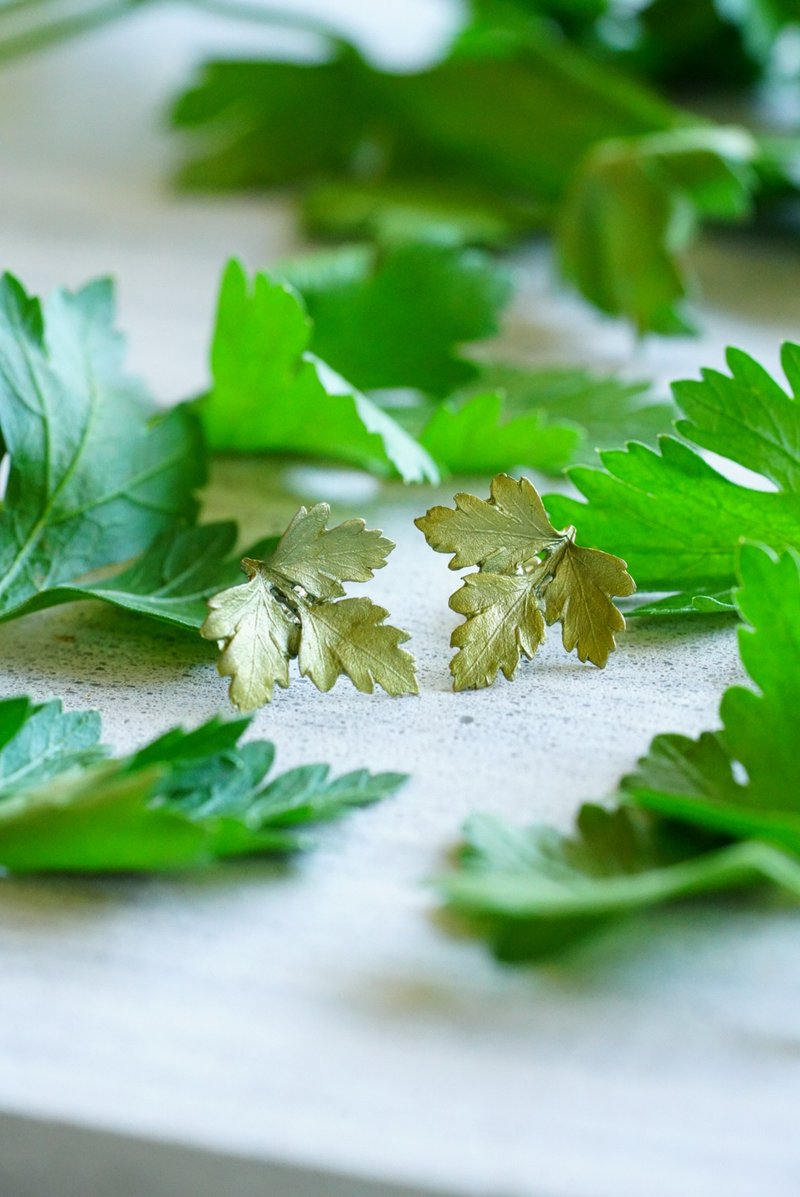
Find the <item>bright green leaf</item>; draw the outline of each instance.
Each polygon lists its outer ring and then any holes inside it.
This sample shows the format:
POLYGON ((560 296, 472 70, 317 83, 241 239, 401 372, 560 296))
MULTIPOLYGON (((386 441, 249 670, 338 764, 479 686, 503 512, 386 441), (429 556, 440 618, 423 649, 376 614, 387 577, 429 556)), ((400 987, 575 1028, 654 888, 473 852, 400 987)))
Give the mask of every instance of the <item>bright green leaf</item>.
POLYGON ((292 453, 337 459, 383 474, 397 473, 406 481, 437 480, 436 466, 424 450, 383 411, 308 353, 312 328, 297 295, 287 285, 257 273, 251 286, 240 264, 232 260, 227 266, 221 285, 212 351, 213 388, 199 403, 198 410, 211 447, 219 451, 292 453))
MULTIPOLYGON (((800 445, 794 438, 798 403, 768 378, 768 386, 755 364, 735 353, 731 359, 739 379, 746 368, 751 400, 731 400, 731 417, 722 414, 722 393, 738 392, 739 381, 714 379, 689 386, 687 412, 692 418, 679 426, 685 436, 713 446, 717 452, 755 471, 767 468, 786 483, 779 491, 756 490, 722 476, 688 446, 671 438, 662 437, 660 454, 634 443, 625 450, 600 453, 603 469, 575 468, 568 475, 587 502, 554 495, 545 499, 550 516, 559 525, 574 523, 588 541, 624 555, 642 591, 678 590, 711 597, 734 586, 737 548, 743 539, 763 542, 778 551, 800 545, 800 445)), ((677 404, 683 409, 687 384, 674 387, 677 404)), ((783 352, 790 371, 796 358, 793 346, 783 352)))

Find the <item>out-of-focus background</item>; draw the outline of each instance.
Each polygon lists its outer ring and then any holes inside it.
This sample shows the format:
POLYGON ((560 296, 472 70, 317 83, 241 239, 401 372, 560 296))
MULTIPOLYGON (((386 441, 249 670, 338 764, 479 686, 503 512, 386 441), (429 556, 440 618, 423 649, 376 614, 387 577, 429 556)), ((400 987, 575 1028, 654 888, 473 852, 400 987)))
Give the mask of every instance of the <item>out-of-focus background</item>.
MULTIPOLYGON (((560 652, 556 636, 514 684, 453 696, 447 670, 452 576, 411 524, 432 502, 449 502, 454 486, 406 488, 347 470, 256 459, 218 464, 206 499, 209 516, 237 515, 249 537, 280 524, 302 500, 331 499, 337 516, 362 515, 397 541, 398 549, 371 592, 414 637, 422 694, 398 703, 343 687, 323 696, 300 679, 255 719, 254 734, 275 739, 283 766, 318 758, 344 768, 407 769, 413 781, 399 797, 340 826, 289 875, 249 864, 209 878, 92 882, 8 881, 0 893, 0 1190, 4 1197, 245 1197, 350 1197, 402 1193, 500 1197, 795 1197, 800 1160, 795 1126, 800 1078, 796 917, 789 911, 671 911, 614 932, 573 961, 525 972, 497 965, 479 944, 443 933, 427 883, 473 809, 568 825, 580 800, 606 795, 659 731, 696 732, 716 725, 719 693, 742 675, 730 622, 632 627, 606 672, 586 670, 560 652)), ((183 151, 164 114, 196 63, 223 52, 295 54, 305 37, 166 4, 0 67, 0 261, 36 292, 113 274, 133 365, 164 403, 197 393, 208 383, 207 346, 219 273, 229 255, 266 268, 306 246, 291 194, 182 194, 169 183, 183 151)), ((720 363, 731 342, 776 368, 780 343, 800 330, 800 249, 790 238, 707 233, 692 252, 701 289, 699 337, 636 339, 628 326, 598 314, 560 279, 549 242, 534 240, 511 253, 519 291, 505 324, 503 345, 534 363, 601 365, 665 382, 720 363)), ((212 662, 179 636, 82 604, 0 627, 2 693, 63 694, 68 705, 101 708, 109 741, 122 750, 174 723, 210 716, 224 701, 212 662)), ((460 10, 445 0, 284 0, 284 5, 335 22, 381 64, 398 69, 431 62, 456 28, 460 10)))

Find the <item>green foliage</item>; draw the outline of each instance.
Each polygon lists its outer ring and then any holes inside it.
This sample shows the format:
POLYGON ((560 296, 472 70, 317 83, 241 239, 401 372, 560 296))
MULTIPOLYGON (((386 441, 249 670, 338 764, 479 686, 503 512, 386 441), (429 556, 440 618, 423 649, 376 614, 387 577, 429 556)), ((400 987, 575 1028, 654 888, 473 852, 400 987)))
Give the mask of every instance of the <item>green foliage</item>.
POLYGON ((314 842, 305 830, 393 794, 406 778, 398 774, 371 775, 363 769, 332 780, 325 765, 304 766, 267 780, 274 758, 274 745, 263 740, 236 746, 249 721, 221 722, 217 717, 188 733, 176 728, 131 756, 102 760, 107 751, 99 745, 100 722, 96 712, 64 713, 58 700, 38 706, 23 698, 0 701, 0 867, 12 873, 67 872, 143 872, 201 866, 226 857, 267 854, 285 856, 314 842))
MULTIPOLYGON (((185 185, 207 187, 272 187, 291 181, 305 186, 303 210, 311 232, 341 238, 413 239, 436 234, 457 242, 498 245, 549 225, 555 229, 564 273, 601 310, 630 319, 640 332, 679 333, 691 328, 684 304, 692 289, 684 254, 697 226, 705 220, 740 220, 751 214, 752 198, 766 182, 759 146, 744 128, 718 128, 675 109, 614 65, 615 49, 603 42, 602 5, 517 5, 505 2, 481 5, 441 60, 422 72, 380 72, 340 39, 331 38, 321 63, 226 61, 207 63, 198 81, 174 106, 174 124, 192 134, 196 150, 181 176, 185 185), (546 17, 562 23, 563 37, 546 17)), ((709 22, 686 34, 715 42, 720 19, 711 11, 709 22)), ((636 20, 615 10, 609 17, 628 28, 627 42, 635 41, 636 20)))
POLYGON ((674 130, 641 138, 603 141, 586 156, 573 181, 558 219, 558 248, 563 271, 592 303, 608 314, 627 317, 641 333, 681 334, 693 330, 681 308, 691 289, 684 260, 684 252, 701 218, 736 221, 748 215, 756 182, 752 168, 758 152, 753 138, 740 128, 700 128, 674 130))
POLYGON ((579 368, 541 369, 496 364, 482 365, 476 382, 462 394, 453 396, 434 410, 420 431, 419 439, 441 468, 451 473, 495 473, 519 467, 556 475, 575 462, 596 460, 595 450, 615 447, 628 438, 655 444, 658 434, 669 429, 674 411, 670 404, 650 402, 646 384, 626 381, 579 368))
POLYGON ((465 385, 478 375, 478 366, 459 355, 459 346, 493 336, 498 330, 498 315, 511 294, 509 274, 483 253, 466 251, 449 244, 403 242, 380 248, 361 246, 306 257, 282 268, 282 276, 300 292, 313 323, 309 349, 361 390, 409 387, 442 397, 465 385))
POLYGON ((95 282, 75 294, 59 290, 43 304, 27 295, 18 281, 6 274, 0 283, 0 433, 11 464, 0 522, 0 618, 9 619, 65 599, 65 592, 82 576, 134 558, 179 521, 192 520, 196 512, 195 490, 204 480, 204 458, 197 423, 184 407, 161 414, 139 384, 121 373, 122 340, 113 328, 113 297, 109 282, 95 282))
POLYGON ((623 450, 600 453, 603 469, 575 468, 568 476, 588 502, 553 495, 544 500, 555 523, 575 523, 590 542, 602 544, 612 552, 624 552, 641 590, 682 592, 674 611, 719 610, 719 596, 734 586, 736 550, 742 539, 760 541, 779 551, 800 545, 800 440, 798 436, 800 399, 797 346, 785 345, 782 358, 792 393, 785 392, 749 356, 732 349, 728 354, 729 377, 706 370, 702 382, 679 383, 673 388, 677 406, 687 417, 677 428, 686 438, 772 480, 777 490, 757 490, 726 478, 687 445, 671 437, 661 438, 660 453, 633 443, 623 450))
POLYGON ((316 64, 225 60, 205 64, 196 85, 179 99, 173 110, 173 124, 192 133, 198 151, 183 172, 183 183, 211 188, 267 186, 337 174, 353 179, 429 186, 445 175, 453 182, 490 187, 502 197, 520 195, 546 202, 560 199, 571 171, 585 151, 602 138, 634 135, 670 128, 681 121, 674 110, 642 87, 591 60, 543 26, 534 25, 520 38, 467 37, 431 68, 414 73, 384 73, 369 66, 350 46, 331 40, 325 61, 316 64))
POLYGON ((296 293, 286 284, 257 273, 251 286, 240 263, 229 262, 221 285, 212 350, 213 387, 197 407, 210 447, 218 451, 290 453, 337 459, 386 475, 398 474, 406 481, 438 480, 437 468, 427 454, 393 419, 309 353, 312 326, 296 293))
POLYGON ((740 551, 738 605, 747 626, 738 629, 742 661, 757 690, 734 685, 721 698, 721 729, 694 740, 675 735, 657 736, 635 774, 621 781, 620 806, 607 810, 592 804, 581 807, 574 835, 567 837, 548 827, 514 828, 486 815, 469 822, 457 868, 440 883, 446 902, 488 936, 499 955, 508 960, 536 959, 569 945, 620 916, 679 898, 772 881, 800 899, 800 760, 796 749, 800 725, 800 672, 786 664, 800 660, 800 556, 790 551, 780 556, 750 544, 740 551))

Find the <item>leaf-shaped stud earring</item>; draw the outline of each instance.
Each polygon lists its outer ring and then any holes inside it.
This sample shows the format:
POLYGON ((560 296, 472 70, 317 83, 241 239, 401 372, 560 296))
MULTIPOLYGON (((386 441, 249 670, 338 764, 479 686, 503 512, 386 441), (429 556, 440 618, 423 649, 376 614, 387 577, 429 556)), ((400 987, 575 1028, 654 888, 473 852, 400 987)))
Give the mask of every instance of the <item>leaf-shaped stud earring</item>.
POLYGON ((478 571, 465 577, 463 587, 450 597, 450 608, 467 618, 454 632, 450 644, 459 650, 450 663, 456 691, 490 686, 501 669, 508 680, 514 677, 521 656, 531 659, 545 637, 545 624, 562 623, 562 641, 568 653, 576 648, 579 659, 603 667, 616 646, 615 633, 624 630, 626 621, 610 599, 634 593, 635 584, 621 559, 601 551, 576 545, 574 526, 559 532, 551 525, 537 491, 527 479, 515 480, 501 473, 492 482, 488 501, 463 493, 455 496, 455 508, 436 506, 414 522, 434 550, 452 555, 450 569, 478 566, 478 571))
POLYGON ((221 651, 218 664, 220 674, 231 678, 229 693, 233 705, 246 712, 271 701, 274 685, 289 686, 289 662, 297 657, 300 673, 308 677, 322 691, 330 690, 340 675, 348 676, 359 691, 372 692, 376 683, 392 696, 418 692, 414 657, 399 646, 409 639, 409 634, 383 622, 389 613, 366 598, 344 598, 344 582, 367 582, 377 568, 382 568, 395 545, 376 530, 367 530, 363 520, 352 519, 327 530, 330 507, 322 502, 309 509, 300 507, 267 562, 246 558, 241 563, 248 580, 209 599, 209 613, 199 633, 206 639, 218 642, 221 651))

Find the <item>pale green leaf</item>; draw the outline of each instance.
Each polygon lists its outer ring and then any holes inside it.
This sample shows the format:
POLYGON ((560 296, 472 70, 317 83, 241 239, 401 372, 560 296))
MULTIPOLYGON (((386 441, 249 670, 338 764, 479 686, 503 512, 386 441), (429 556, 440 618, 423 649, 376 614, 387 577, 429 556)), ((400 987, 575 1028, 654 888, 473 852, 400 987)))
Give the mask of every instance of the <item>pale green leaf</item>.
POLYGON ((455 495, 455 509, 437 505, 414 522, 435 551, 454 554, 449 568, 458 569, 475 565, 494 572, 506 572, 532 559, 540 552, 559 540, 560 535, 549 522, 539 495, 527 479, 516 480, 502 474, 492 479, 489 501, 464 493, 455 495))
POLYGON ((374 571, 385 566, 387 556, 395 546, 378 531, 366 529, 363 519, 350 519, 328 530, 326 526, 331 512, 328 504, 320 503, 309 509, 301 507, 282 536, 269 560, 270 573, 279 575, 291 585, 296 585, 320 600, 337 597, 345 593, 342 581, 366 582, 373 577, 374 571))
POLYGON ((334 603, 302 604, 300 608, 301 631, 298 661, 301 674, 309 677, 321 691, 330 690, 339 676, 347 676, 360 691, 372 693, 376 684, 392 696, 418 692, 414 658, 399 646, 409 639, 408 634, 383 622, 390 613, 365 598, 346 598, 334 603))
POLYGON ((288 666, 297 629, 297 620, 275 595, 271 579, 262 563, 245 559, 243 564, 248 576, 247 582, 224 591, 208 600, 208 615, 200 630, 201 636, 222 645, 217 667, 221 676, 231 678, 229 694, 232 705, 243 711, 252 711, 271 700, 274 686, 289 687, 288 666))
POLYGON ((545 625, 533 579, 528 575, 481 572, 465 577, 463 587, 450 598, 450 608, 466 617, 465 622, 454 630, 450 644, 459 650, 451 661, 450 668, 453 675, 455 690, 474 689, 491 685, 500 669, 508 680, 512 680, 522 655, 530 660, 545 637, 545 625))

